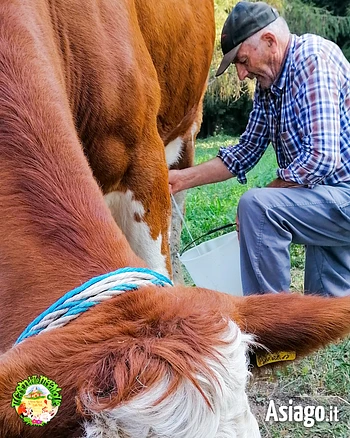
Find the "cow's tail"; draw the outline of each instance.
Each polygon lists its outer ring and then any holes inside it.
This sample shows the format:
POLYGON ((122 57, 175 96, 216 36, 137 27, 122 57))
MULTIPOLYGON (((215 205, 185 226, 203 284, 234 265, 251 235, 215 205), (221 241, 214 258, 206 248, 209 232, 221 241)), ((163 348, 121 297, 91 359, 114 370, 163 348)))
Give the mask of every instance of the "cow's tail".
POLYGON ((233 313, 242 331, 254 335, 257 342, 262 344, 272 352, 285 351, 294 351, 299 358, 317 349, 346 336, 350 333, 350 297, 338 298, 324 298, 317 296, 305 296, 297 294, 268 294, 261 296, 257 295, 239 299, 233 299, 233 313))

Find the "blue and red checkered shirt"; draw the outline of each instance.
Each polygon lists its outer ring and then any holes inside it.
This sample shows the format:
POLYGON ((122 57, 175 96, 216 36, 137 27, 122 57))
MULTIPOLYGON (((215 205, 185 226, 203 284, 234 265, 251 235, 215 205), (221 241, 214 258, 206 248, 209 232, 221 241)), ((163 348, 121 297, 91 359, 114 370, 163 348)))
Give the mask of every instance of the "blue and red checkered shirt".
POLYGON ((247 127, 237 145, 219 149, 218 155, 226 166, 237 178, 239 182, 246 183, 246 172, 256 165, 271 141, 275 150, 278 164, 277 176, 286 181, 291 181, 311 187, 317 184, 333 184, 350 181, 350 65, 337 45, 316 35, 306 34, 301 36, 292 35, 287 55, 280 74, 270 89, 262 90, 258 84, 255 92, 253 109, 250 115, 247 127))

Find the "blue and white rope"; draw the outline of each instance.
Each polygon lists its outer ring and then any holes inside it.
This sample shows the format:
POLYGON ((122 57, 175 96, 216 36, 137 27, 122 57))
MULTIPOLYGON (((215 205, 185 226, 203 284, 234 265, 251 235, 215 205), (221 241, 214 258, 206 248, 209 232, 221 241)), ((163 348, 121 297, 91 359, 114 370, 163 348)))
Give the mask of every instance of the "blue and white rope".
POLYGON ((67 293, 36 318, 27 327, 17 340, 15 345, 27 338, 65 325, 93 306, 113 297, 128 291, 137 289, 140 287, 152 284, 159 286, 164 286, 173 285, 169 279, 161 274, 146 268, 130 268, 126 267, 113 272, 96 277, 67 293))

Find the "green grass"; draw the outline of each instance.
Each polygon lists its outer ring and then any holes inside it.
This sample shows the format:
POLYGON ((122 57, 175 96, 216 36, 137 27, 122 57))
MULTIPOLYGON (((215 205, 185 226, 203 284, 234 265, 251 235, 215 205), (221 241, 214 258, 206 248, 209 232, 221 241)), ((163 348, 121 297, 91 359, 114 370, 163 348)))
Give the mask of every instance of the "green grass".
MULTIPOLYGON (((238 201, 244 192, 253 187, 263 187, 276 178, 276 172, 277 166, 274 151, 270 146, 255 168, 250 171, 247 175, 247 184, 239 184, 235 178, 222 182, 199 187, 188 190, 186 197, 186 213, 185 218, 189 233, 185 227, 182 233, 182 246, 183 248, 192 241, 191 237, 196 238, 204 234, 208 231, 222 225, 235 222, 238 201)), ((196 154, 195 158, 196 164, 203 162, 215 157, 220 146, 226 146, 237 142, 236 138, 224 136, 218 136, 202 140, 197 140, 196 147, 196 154)), ((304 265, 304 250, 302 246, 293 244, 291 247, 291 264, 294 272, 295 268, 302 269, 304 265)), ((293 281, 292 287, 296 287, 300 286, 293 281)))
MULTIPOLYGON (((272 150, 268 150, 256 168, 249 173, 248 185, 239 184, 235 178, 219 183, 193 188, 187 192, 186 205, 186 221, 192 235, 196 236, 218 226, 228 223, 233 223, 235 219, 238 201, 242 194, 249 188, 259 186, 263 186, 273 179, 275 174, 272 163, 274 159, 274 155, 272 150)), ((221 144, 226 146, 235 142, 232 138, 220 136, 201 141, 197 141, 196 152, 196 164, 203 162, 215 157, 221 144)), ((189 236, 183 234, 184 244, 190 241, 189 236)))
POLYGON ((350 338, 336 345, 332 345, 300 361, 267 375, 264 381, 257 380, 252 383, 250 389, 250 400, 253 405, 262 433, 262 437, 269 437, 278 438, 282 437, 295 438, 303 437, 318 438, 350 438, 350 400, 349 396, 350 386, 350 357, 349 353, 350 338), (311 406, 322 406, 329 411, 331 406, 339 409, 339 421, 331 423, 324 422, 316 423, 312 428, 308 428, 298 422, 284 423, 265 422, 267 410, 266 406, 272 398, 277 405, 288 405, 289 399, 293 400, 293 405, 311 406))
MULTIPOLYGON (((300 361, 274 372, 269 372, 263 377, 252 381, 249 390, 249 398, 255 414, 258 420, 261 432, 263 438, 297 438, 301 437, 320 438, 350 438, 350 340, 346 340, 336 345, 332 345, 300 361), (307 428, 302 424, 296 422, 288 423, 265 423, 268 403, 272 398, 277 403, 288 405, 288 400, 292 399, 294 405, 337 406, 340 410, 339 423, 318 423, 311 428, 307 428)), ((254 187, 263 187, 275 178, 277 167, 273 149, 269 148, 255 168, 247 174, 248 184, 242 185, 234 179, 219 183, 200 187, 188 190, 186 200, 186 223, 192 236, 195 238, 202 235, 209 230, 227 223, 234 223, 237 206, 240 196, 248 189, 254 187)), ((223 145, 235 144, 237 139, 221 136, 197 141, 196 148, 196 164, 200 163, 216 156, 219 147, 223 145)), ((290 250, 291 254, 292 280, 291 288, 295 290, 301 290, 303 285, 304 251, 303 246, 292 244, 290 250)), ((182 233, 182 248, 192 240, 185 228, 182 233)))

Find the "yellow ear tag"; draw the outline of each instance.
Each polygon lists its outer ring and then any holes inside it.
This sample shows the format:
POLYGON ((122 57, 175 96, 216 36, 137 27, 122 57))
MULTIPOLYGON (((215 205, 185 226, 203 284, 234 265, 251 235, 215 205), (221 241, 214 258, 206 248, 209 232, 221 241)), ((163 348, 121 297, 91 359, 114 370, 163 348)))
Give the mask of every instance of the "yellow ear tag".
POLYGON ((277 351, 279 352, 269 353, 270 352, 262 353, 258 353, 256 354, 256 358, 257 366, 260 367, 271 363, 278 362, 288 361, 292 361, 296 359, 296 352, 294 351, 277 351))

